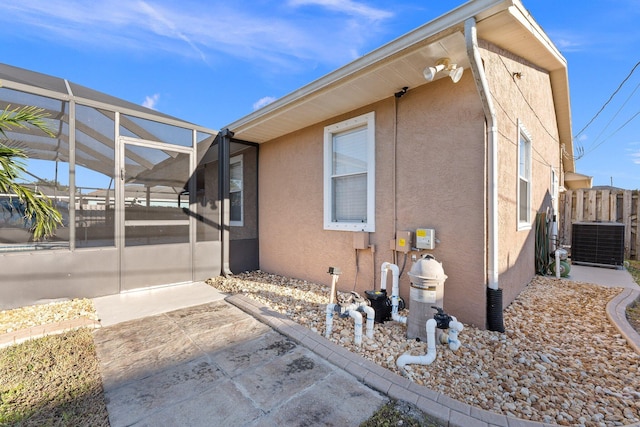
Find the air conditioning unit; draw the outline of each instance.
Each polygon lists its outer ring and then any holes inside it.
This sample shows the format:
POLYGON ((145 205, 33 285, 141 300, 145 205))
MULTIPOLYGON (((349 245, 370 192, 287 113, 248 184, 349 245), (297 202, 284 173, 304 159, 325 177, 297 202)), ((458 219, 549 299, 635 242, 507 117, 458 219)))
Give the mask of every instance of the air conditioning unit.
POLYGON ((602 266, 623 266, 624 260, 624 242, 625 228, 624 224, 612 222, 580 222, 572 224, 571 263, 580 264, 602 266))

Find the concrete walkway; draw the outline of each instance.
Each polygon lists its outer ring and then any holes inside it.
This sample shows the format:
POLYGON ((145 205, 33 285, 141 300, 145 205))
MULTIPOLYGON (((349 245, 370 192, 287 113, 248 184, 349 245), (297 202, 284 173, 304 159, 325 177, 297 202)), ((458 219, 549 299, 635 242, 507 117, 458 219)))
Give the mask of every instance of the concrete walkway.
MULTIPOLYGON (((222 425, 237 426, 356 426, 368 418, 390 398, 410 402, 446 427, 542 427, 546 424, 517 419, 472 407, 417 384, 347 350, 261 304, 242 295, 225 296, 203 283, 95 299, 95 305, 104 327, 95 332, 96 349, 101 363, 105 393, 111 426, 183 425, 198 426, 222 425)), ((627 271, 573 265, 569 280, 626 288, 607 307, 609 317, 636 349, 640 352, 640 336, 628 325, 623 309, 638 296, 638 288, 627 271)))
POLYGON ((95 331, 94 339, 99 360, 111 427, 136 426, 356 426, 370 417, 388 398, 295 340, 277 331, 224 300, 223 295, 204 283, 98 298, 95 305, 104 327, 95 331), (165 311, 157 314, 147 312, 156 304, 154 311, 165 311))

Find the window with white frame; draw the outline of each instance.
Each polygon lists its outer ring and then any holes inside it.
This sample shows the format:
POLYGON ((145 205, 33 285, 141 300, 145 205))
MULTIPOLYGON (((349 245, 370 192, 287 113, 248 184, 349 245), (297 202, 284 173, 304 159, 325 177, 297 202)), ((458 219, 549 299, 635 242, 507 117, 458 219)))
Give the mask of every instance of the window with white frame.
POLYGON ((331 230, 358 231, 375 232, 375 114, 371 112, 324 128, 324 229, 331 230))
POLYGON ((243 159, 241 154, 230 159, 230 226, 243 226, 243 159))
POLYGON ((518 185, 517 189, 518 217, 518 229, 527 229, 531 228, 531 137, 520 122, 518 125, 518 134, 519 138, 518 147, 518 185))

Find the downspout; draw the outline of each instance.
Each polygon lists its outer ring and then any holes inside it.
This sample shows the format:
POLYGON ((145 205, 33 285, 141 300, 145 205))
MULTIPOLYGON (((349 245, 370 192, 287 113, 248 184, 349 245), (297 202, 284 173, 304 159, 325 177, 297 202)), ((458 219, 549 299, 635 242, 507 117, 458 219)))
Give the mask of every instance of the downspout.
POLYGON ((222 129, 218 135, 218 160, 219 166, 218 170, 219 196, 221 211, 220 223, 221 233, 221 275, 227 277, 232 275, 229 262, 230 205, 230 142, 235 134, 228 129, 222 129))
POLYGON ((487 129, 487 137, 489 146, 487 190, 488 196, 488 223, 487 290, 487 326, 489 330, 504 332, 502 317, 502 291, 499 287, 498 270, 498 143, 498 131, 496 115, 478 47, 476 22, 473 17, 465 20, 465 36, 467 53, 470 63, 470 67, 476 83, 484 110, 487 129))

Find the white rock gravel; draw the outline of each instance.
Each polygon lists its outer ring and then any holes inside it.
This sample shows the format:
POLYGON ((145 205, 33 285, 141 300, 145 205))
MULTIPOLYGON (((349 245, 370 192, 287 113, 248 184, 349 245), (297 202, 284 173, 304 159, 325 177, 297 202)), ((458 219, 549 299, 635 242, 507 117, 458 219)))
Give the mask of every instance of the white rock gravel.
MULTIPOLYGON (((334 317, 332 341, 394 372, 408 376, 412 381, 476 407, 528 420, 574 426, 621 426, 640 421, 640 355, 634 352, 606 317, 605 306, 621 289, 573 282, 568 280, 536 276, 529 285, 504 312, 505 333, 491 332, 466 325, 459 337, 463 345, 455 354, 446 346, 438 345, 436 361, 429 365, 409 365, 405 373, 396 368, 396 358, 407 351, 415 355, 426 354, 426 343, 406 339, 406 326, 392 321, 375 325, 374 340, 364 339, 360 349, 353 345, 353 320, 334 317)), ((298 323, 322 335, 325 330, 325 309, 330 291, 327 286, 260 272, 252 272, 225 278, 215 278, 208 282, 223 293, 242 293, 288 316, 298 323)))
POLYGON ((18 330, 41 325, 75 319, 83 317, 93 320, 98 320, 93 304, 92 299, 76 299, 64 301, 58 301, 42 304, 22 307, 17 309, 5 310, 0 311, 0 334, 10 333, 18 330))

